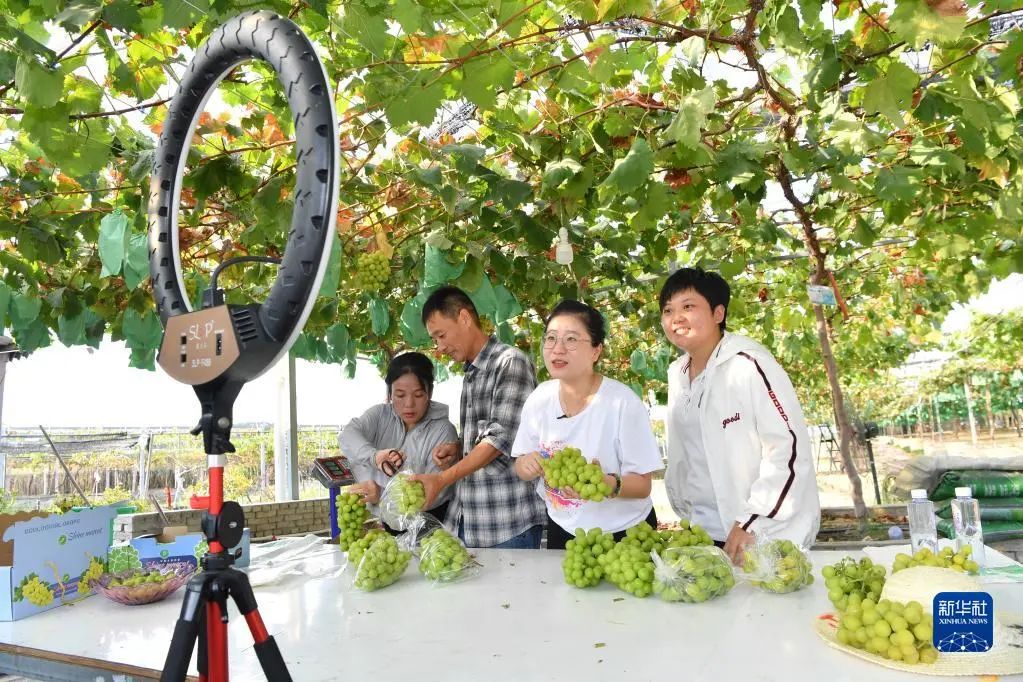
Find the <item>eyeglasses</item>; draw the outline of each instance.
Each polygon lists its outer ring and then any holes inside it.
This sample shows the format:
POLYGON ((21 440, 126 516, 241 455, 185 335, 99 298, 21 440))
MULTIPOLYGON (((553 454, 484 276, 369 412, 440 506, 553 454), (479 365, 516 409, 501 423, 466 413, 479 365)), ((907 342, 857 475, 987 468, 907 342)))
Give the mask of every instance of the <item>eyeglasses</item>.
POLYGON ((570 351, 574 351, 581 342, 591 343, 591 339, 584 337, 580 337, 573 334, 567 334, 563 337, 559 337, 555 334, 549 333, 542 337, 544 349, 553 349, 560 339, 566 350, 570 351))

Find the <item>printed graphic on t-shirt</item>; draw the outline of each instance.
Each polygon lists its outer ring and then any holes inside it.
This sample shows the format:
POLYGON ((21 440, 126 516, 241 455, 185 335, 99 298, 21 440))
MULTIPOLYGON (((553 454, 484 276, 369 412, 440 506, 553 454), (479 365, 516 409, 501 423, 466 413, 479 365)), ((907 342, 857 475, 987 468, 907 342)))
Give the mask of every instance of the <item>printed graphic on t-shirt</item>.
MULTIPOLYGON (((578 508, 583 505, 584 500, 574 498, 566 497, 563 489, 559 488, 552 488, 544 481, 544 486, 547 499, 553 510, 564 511, 570 511, 578 508)), ((554 454, 568 445, 562 441, 561 440, 549 442, 540 441, 538 453, 544 458, 549 460, 554 454)))

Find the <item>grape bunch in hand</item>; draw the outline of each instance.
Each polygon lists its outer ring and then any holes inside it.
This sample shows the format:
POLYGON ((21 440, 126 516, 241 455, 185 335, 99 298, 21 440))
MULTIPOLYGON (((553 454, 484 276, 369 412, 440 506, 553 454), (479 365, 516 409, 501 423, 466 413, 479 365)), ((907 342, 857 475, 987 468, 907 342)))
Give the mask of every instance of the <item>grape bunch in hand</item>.
POLYGON ((365 532, 364 525, 369 516, 367 506, 361 496, 353 493, 342 493, 336 496, 337 519, 340 532, 339 538, 341 551, 348 551, 352 543, 363 536, 365 532))
POLYGON ((555 453, 549 458, 542 459, 545 480, 548 486, 557 489, 571 488, 581 499, 598 502, 603 500, 611 493, 611 489, 605 480, 605 475, 598 464, 587 462, 578 448, 565 447, 555 453))

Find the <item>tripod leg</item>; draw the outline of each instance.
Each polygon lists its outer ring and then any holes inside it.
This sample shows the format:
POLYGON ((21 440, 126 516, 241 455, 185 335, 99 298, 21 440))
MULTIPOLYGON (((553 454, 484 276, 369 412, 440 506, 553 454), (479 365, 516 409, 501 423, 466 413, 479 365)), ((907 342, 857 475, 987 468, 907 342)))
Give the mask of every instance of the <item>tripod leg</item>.
POLYGON ((261 666, 268 682, 293 682, 276 641, 268 633, 259 611, 247 574, 230 568, 223 577, 228 581, 230 593, 240 612, 245 618, 255 643, 254 648, 261 666))
POLYGON ((226 605, 210 599, 206 604, 207 650, 208 678, 210 682, 228 682, 228 655, 227 624, 222 617, 222 613, 226 616, 226 605))
POLYGON ((197 666, 200 682, 207 682, 208 678, 208 637, 207 635, 206 608, 199 609, 198 636, 197 666))
POLYGON ((193 650, 198 636, 200 622, 205 608, 204 581, 202 576, 196 576, 191 579, 187 585, 180 615, 176 624, 161 676, 161 682, 183 682, 186 677, 193 650))

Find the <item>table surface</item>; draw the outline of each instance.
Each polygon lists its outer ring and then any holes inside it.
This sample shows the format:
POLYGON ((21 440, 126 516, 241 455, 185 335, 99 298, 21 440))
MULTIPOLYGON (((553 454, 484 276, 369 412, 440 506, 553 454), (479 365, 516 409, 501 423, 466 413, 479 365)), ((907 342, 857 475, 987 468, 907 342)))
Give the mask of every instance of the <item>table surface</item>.
MULTIPOLYGON (((537 680, 568 679, 629 681, 674 679, 781 680, 875 681, 921 679, 917 675, 886 669, 825 646, 813 629, 815 617, 831 609, 819 574, 821 567, 858 552, 811 552, 816 580, 810 588, 786 595, 767 594, 741 582, 727 596, 702 604, 666 603, 654 597, 639 600, 606 583, 584 590, 565 585, 560 571, 563 552, 542 550, 476 550, 483 568, 478 578, 437 588, 420 576, 414 562, 396 584, 371 594, 353 589, 348 575, 301 581, 256 589, 261 612, 297 682, 328 680, 537 680)), ((0 648, 26 647, 156 670, 161 669, 183 591, 163 602, 138 607, 124 607, 97 596, 20 621, 0 624, 0 648)), ((263 680, 246 624, 232 607, 230 657, 233 680, 263 680)), ((1000 609, 1023 612, 1023 589, 1018 585, 986 585, 1000 609)), ((341 563, 341 553, 321 560, 341 563)))

